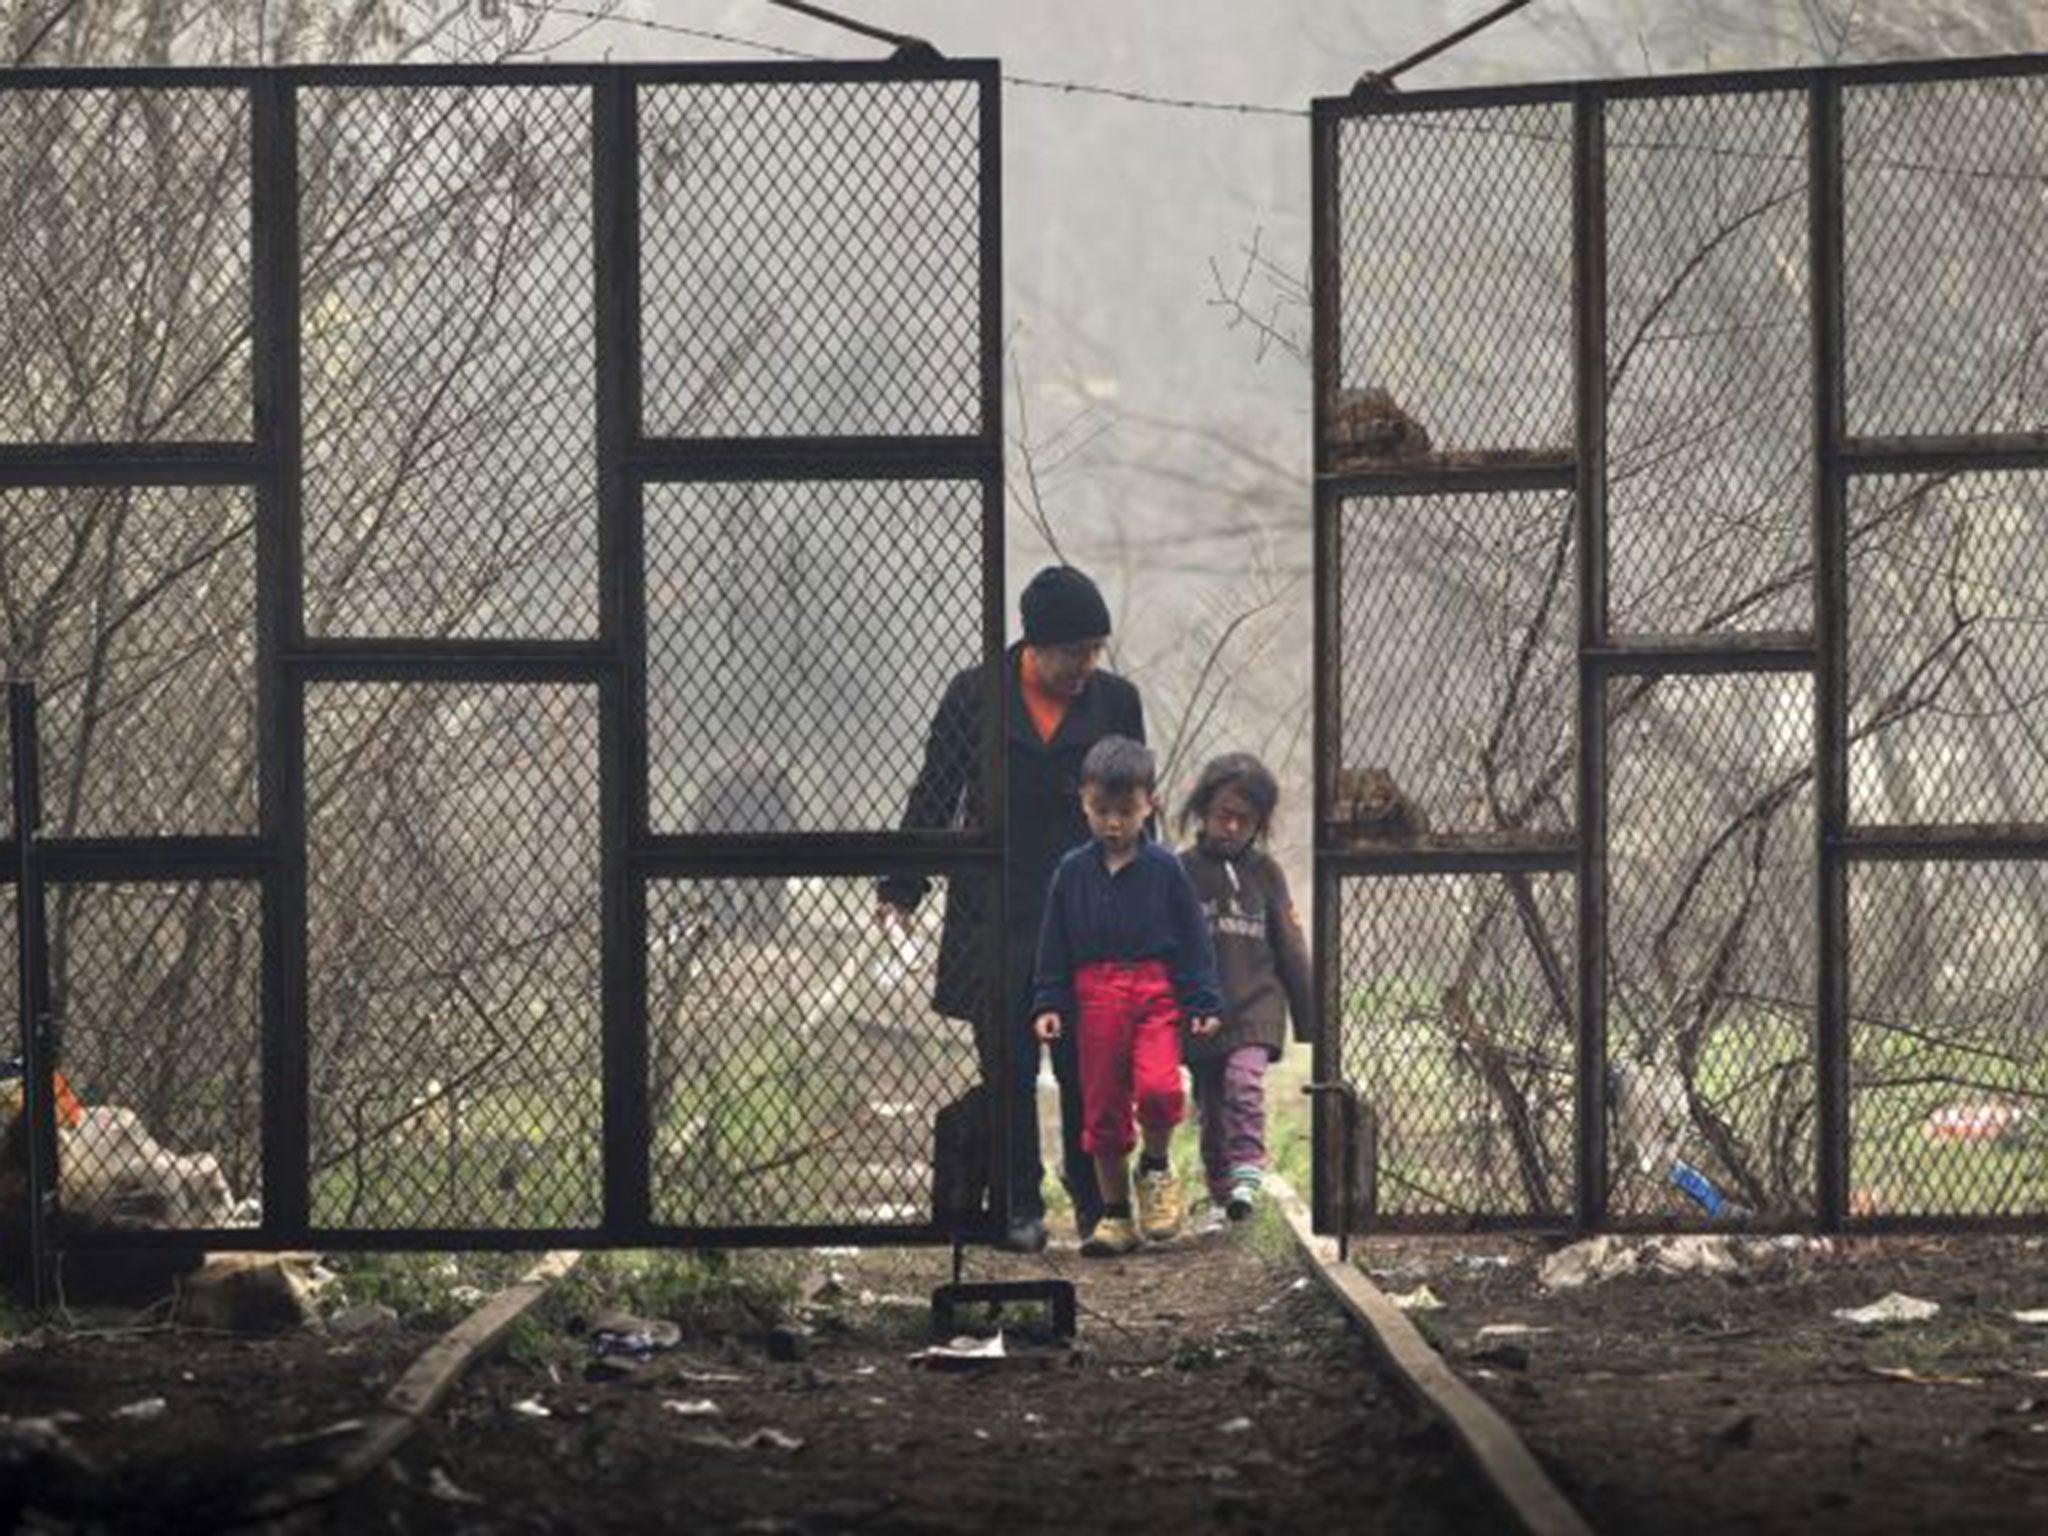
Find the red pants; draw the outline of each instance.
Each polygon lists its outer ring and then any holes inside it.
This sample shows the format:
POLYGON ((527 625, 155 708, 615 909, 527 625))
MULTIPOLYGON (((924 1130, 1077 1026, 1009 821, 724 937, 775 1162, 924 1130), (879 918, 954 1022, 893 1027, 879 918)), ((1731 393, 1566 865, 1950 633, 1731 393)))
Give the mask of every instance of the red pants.
POLYGON ((1077 1041, 1083 1104, 1082 1148, 1091 1154, 1123 1156, 1135 1146, 1134 1118, 1147 1128, 1171 1129, 1182 1119, 1184 1103, 1180 1072, 1179 1010, 1167 965, 1157 960, 1140 962, 1092 962, 1077 969, 1074 980, 1079 1015, 1077 1041))

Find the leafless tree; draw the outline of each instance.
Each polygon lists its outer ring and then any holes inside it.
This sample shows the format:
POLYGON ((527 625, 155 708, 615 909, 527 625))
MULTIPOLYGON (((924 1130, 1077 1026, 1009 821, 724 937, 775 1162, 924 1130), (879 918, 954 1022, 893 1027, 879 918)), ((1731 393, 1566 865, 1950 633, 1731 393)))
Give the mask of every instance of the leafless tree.
MULTIPOLYGON (((587 250, 581 101, 570 93, 306 90, 300 98, 300 252, 306 386, 305 623, 312 636, 583 634, 595 627, 588 486, 573 480, 575 393, 559 362, 589 304, 577 253, 587 250)), ((314 686, 307 699, 312 898, 307 1020, 314 1073, 315 1218, 348 1221, 510 1213, 535 1146, 595 1115, 595 1091, 545 1097, 565 1073, 594 1082, 595 807, 565 828, 550 783, 595 781, 588 701, 500 690, 314 686), (490 1093, 503 1109, 495 1145, 431 1190, 378 1190, 371 1165, 409 1122, 432 1123, 455 1151, 463 1105, 490 1093)), ((0 177, 11 211, 0 245, 0 437, 19 443, 245 441, 252 433, 249 108, 241 92, 10 92, 0 102, 0 177)), ((45 831, 52 836, 201 836, 255 831, 255 506, 244 489, 8 491, 0 494, 0 662, 39 683, 44 706, 45 831)), ((129 1103, 174 1147, 218 1149, 237 1191, 256 1184, 258 905, 244 884, 212 881, 150 887, 59 886, 52 901, 52 962, 67 1074, 94 1100, 129 1103)), ((502 58, 548 46, 544 11, 407 3, 181 5, 175 0, 17 0, 0 11, 0 46, 14 65, 203 64, 502 58)), ((593 1208, 589 1167, 564 1175, 561 1217, 593 1208)))

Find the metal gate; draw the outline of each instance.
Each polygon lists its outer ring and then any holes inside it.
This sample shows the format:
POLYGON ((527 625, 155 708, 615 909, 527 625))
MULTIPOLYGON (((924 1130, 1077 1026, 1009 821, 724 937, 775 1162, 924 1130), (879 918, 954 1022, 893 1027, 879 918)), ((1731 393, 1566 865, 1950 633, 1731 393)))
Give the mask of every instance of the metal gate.
POLYGON ((2023 57, 1933 65, 1670 78, 1318 100, 1313 118, 1318 738, 1316 924, 1324 1017, 1316 1201, 1321 1224, 1391 1228, 1746 1226, 1768 1228, 2039 1227, 2048 1199, 2048 601, 2047 180, 2048 58, 2023 57))
MULTIPOLYGON (((898 831, 933 711, 953 674, 978 667, 990 684, 974 761, 944 765, 1000 789, 1001 494, 999 93, 994 63, 908 59, 872 64, 0 73, 0 145, 10 213, 0 240, 0 573, 9 666, 40 689, 40 832, 3 849, 33 927, 26 949, 23 1082, 65 1244, 397 1247, 914 1242, 985 1234, 1003 1214, 934 1200, 934 1121, 977 1080, 969 1026, 930 1010, 938 900, 899 943, 874 922, 877 877, 983 881, 999 903, 1002 825, 898 831)), ((999 909, 983 951, 1000 982, 999 909)))

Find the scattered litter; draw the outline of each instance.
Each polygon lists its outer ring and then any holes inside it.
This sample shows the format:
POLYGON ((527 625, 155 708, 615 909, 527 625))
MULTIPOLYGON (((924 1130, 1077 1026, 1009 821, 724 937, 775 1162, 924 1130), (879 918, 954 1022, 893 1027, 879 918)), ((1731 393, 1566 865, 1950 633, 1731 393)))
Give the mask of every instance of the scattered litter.
POLYGON ((551 1410, 537 1399, 530 1398, 512 1404, 512 1411, 531 1418, 552 1418, 551 1410))
POLYGON ((2033 1309, 2013 1312, 2012 1317, 2018 1322, 2035 1325, 2048 1325, 2048 1309, 2033 1309))
POLYGON ((1249 1432, 1253 1427, 1253 1421, 1248 1417, 1241 1416, 1232 1419, 1220 1426, 1220 1434, 1233 1435, 1249 1432))
POLYGON ((153 1420, 167 1412, 167 1400, 158 1397, 140 1400, 113 1410, 111 1416, 118 1419, 137 1421, 153 1420))
POLYGON ((1475 1271, 1496 1270, 1505 1270, 1511 1266, 1512 1260, 1509 1256, 1497 1255, 1458 1254, 1454 1256, 1453 1263, 1456 1268, 1475 1271))
POLYGON ((722 1411, 714 1400, 707 1399, 687 1400, 669 1399, 662 1402, 663 1409, 683 1417, 714 1417, 722 1415, 722 1411))
POLYGON ((1916 1384, 1929 1385, 1977 1386, 1984 1384, 1983 1378, 1973 1376, 1923 1373, 1908 1367, 1869 1367, 1871 1374, 1882 1378, 1916 1384))
POLYGON ((1481 1340, 1542 1335, 1554 1332, 1555 1328, 1517 1323, 1483 1325, 1476 1331, 1475 1338, 1481 1340))
POLYGON ((200 1268, 177 1279, 176 1320, 183 1325, 237 1333, 260 1334, 286 1332, 319 1325, 318 1298, 325 1285, 321 1277, 328 1274, 310 1253, 229 1253, 210 1254, 200 1268))
POLYGON ((877 1373, 878 1368, 872 1364, 856 1367, 852 1374, 858 1377, 871 1377, 877 1373))
POLYGON ((1709 1216, 1719 1216, 1729 1210, 1728 1202, 1705 1174, 1684 1161, 1674 1159, 1667 1175, 1672 1185, 1699 1204, 1709 1216))
POLYGON ((474 1308, 482 1304, 487 1294, 479 1287, 469 1284, 462 1284, 454 1287, 448 1292, 449 1300, 459 1306, 474 1308))
POLYGON ((744 1378, 738 1374, 684 1370, 674 1373, 675 1379, 694 1384, 728 1384, 741 1382, 744 1378))
POLYGON ((887 1225, 907 1223, 929 1217, 931 1207, 909 1202, 887 1202, 869 1206, 856 1208, 853 1213, 854 1219, 864 1224, 887 1225))
POLYGON ((1296 1278, 1290 1287, 1291 1290, 1298 1291, 1307 1288, 1310 1282, 1307 1276, 1302 1276, 1296 1278))
POLYGON ((1426 1283, 1412 1291, 1390 1295, 1388 1299, 1397 1308, 1405 1312, 1441 1310, 1445 1305, 1426 1283))
POLYGON ((860 1300, 863 1305, 883 1309, 927 1311, 931 1305, 929 1297, 919 1297, 895 1293, 875 1293, 863 1290, 860 1300))
POLYGON ((2000 1141, 2023 1127, 2030 1117, 2027 1109, 2021 1105, 2000 1101, 1982 1101, 1951 1104, 1933 1111, 1922 1124, 1923 1135, 1929 1140, 1955 1143, 2000 1141))
POLYGON ((664 1320, 649 1320, 623 1313, 608 1315, 597 1320, 592 1329, 592 1347, 599 1358, 614 1357, 644 1362, 657 1353, 675 1348, 680 1342, 681 1334, 677 1324, 664 1320))
POLYGON ((1835 1309, 1833 1317, 1861 1326, 1888 1323, 1925 1321, 1940 1312, 1940 1304, 1894 1292, 1873 1303, 1858 1309, 1835 1309))
POLYGON ((435 1498, 450 1503, 479 1506, 485 1502, 481 1497, 457 1485, 440 1466, 430 1469, 427 1487, 428 1493, 435 1498))
POLYGON ((957 1336, 946 1344, 930 1346, 909 1356, 910 1363, 935 1369, 962 1368, 1005 1358, 1006 1354, 1003 1335, 1000 1329, 992 1338, 980 1339, 969 1336, 957 1336))
POLYGON ((708 1448, 739 1451, 771 1449, 792 1452, 802 1449, 804 1441, 772 1427, 763 1427, 747 1437, 737 1439, 714 1433, 704 1433, 686 1437, 687 1443, 708 1448))
POLYGON ((1743 1275, 1754 1278, 1792 1268, 1806 1258, 1831 1252, 1828 1240, 1792 1234, 1771 1238, 1716 1234, 1695 1234, 1633 1238, 1607 1234, 1573 1243, 1548 1256, 1539 1267, 1538 1279, 1545 1288, 1557 1292, 1630 1275, 1743 1275))
POLYGON ((848 1289, 843 1276, 837 1270, 828 1270, 808 1284, 805 1299, 806 1305, 821 1306, 835 1305, 845 1299, 848 1289))
POLYGON ((1027 1412, 1022 1415, 1023 1422, 1030 1424, 1038 1424, 1043 1422, 1042 1416, 1034 1412, 1027 1412))
POLYGON ((982 1428, 976 1428, 973 1432, 977 1439, 985 1441, 991 1438, 989 1431, 982 1428))
POLYGON ((830 1258, 849 1258, 858 1257, 863 1250, 856 1246, 821 1246, 810 1249, 814 1255, 830 1258))

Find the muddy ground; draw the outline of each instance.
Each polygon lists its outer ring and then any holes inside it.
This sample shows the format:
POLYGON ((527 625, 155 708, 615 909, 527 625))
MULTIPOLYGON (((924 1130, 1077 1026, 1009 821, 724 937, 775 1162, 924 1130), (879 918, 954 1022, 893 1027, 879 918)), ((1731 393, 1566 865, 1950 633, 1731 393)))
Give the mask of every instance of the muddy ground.
MULTIPOLYGON (((929 1341, 929 1289, 949 1276, 944 1252, 831 1254, 807 1258, 810 1285, 837 1273, 808 1317, 803 1360, 772 1359, 766 1333, 683 1322, 681 1344, 628 1369, 596 1354, 587 1317, 559 1309, 474 1371, 384 1471, 296 1530, 874 1532, 1110 1530, 1446 1532, 1493 1528, 1499 1519, 1443 1439, 1382 1384, 1364 1342, 1292 1257, 1274 1222, 1109 1261, 1083 1260, 1069 1246, 1030 1260, 971 1255, 968 1278, 1068 1276, 1078 1281, 1083 1310, 1076 1347, 989 1367, 934 1372, 908 1360, 929 1341)), ((105 1473, 98 1529, 215 1530, 240 1497, 310 1453, 301 1436, 366 1409, 430 1336, 403 1332, 348 1344, 308 1337, 260 1344, 154 1332, 54 1339, 0 1353, 0 1400, 13 1415, 66 1408, 83 1415, 66 1430, 105 1473), (153 1395, 169 1400, 154 1418, 122 1419, 114 1410, 153 1395)))
MULTIPOLYGON (((1072 1352, 954 1373, 919 1369, 906 1357, 926 1343, 928 1291, 948 1274, 942 1252, 803 1255, 787 1273, 827 1287, 808 1317, 803 1360, 772 1359, 764 1324, 680 1308, 681 1344, 631 1368, 600 1363, 578 1297, 565 1294, 476 1369, 386 1469, 291 1530, 906 1532, 1061 1529, 1493 1531, 1503 1525, 1447 1447, 1379 1378, 1367 1347, 1296 1264, 1277 1223, 1103 1263, 1060 1248, 1037 1260, 971 1255, 969 1278, 1066 1276, 1080 1283, 1081 1337, 1072 1352)), ((2048 1304, 2048 1250, 2038 1238, 1835 1243, 1731 1278, 1632 1276, 1553 1295, 1536 1280, 1543 1245, 1503 1240, 1369 1242, 1356 1258, 1391 1293, 1427 1285, 1444 1307, 1411 1314, 1458 1370, 1503 1410, 1600 1532, 2048 1530, 2048 1330, 2009 1315, 2048 1304), (1864 1329, 1831 1316, 1895 1290, 1941 1303, 1928 1322, 1864 1329), (1482 1326, 1546 1330, 1481 1338, 1482 1326)), ((347 1339, 306 1335, 255 1342, 167 1329, 44 1330, 0 1350, 0 1412, 77 1414, 63 1428, 92 1466, 36 1493, 45 1511, 26 1530, 206 1531, 324 1449, 316 1431, 366 1410, 434 1336, 423 1327, 347 1339)))
POLYGON ((2048 1249, 2039 1238, 1842 1241, 1770 1262, 1736 1278, 1629 1276, 1550 1295, 1536 1280, 1543 1250, 1533 1243, 1371 1242, 1357 1259, 1390 1294, 1428 1286, 1445 1308, 1410 1314, 1451 1363, 1507 1416, 1601 1533, 2048 1531, 2048 1328, 2014 1321, 2012 1312, 2048 1307, 2048 1249), (1833 1317, 1895 1291, 1939 1303, 1941 1311, 1926 1322, 1860 1327, 1833 1317), (1478 1337, 1489 1324, 1549 1329, 1541 1334, 1478 1337))

